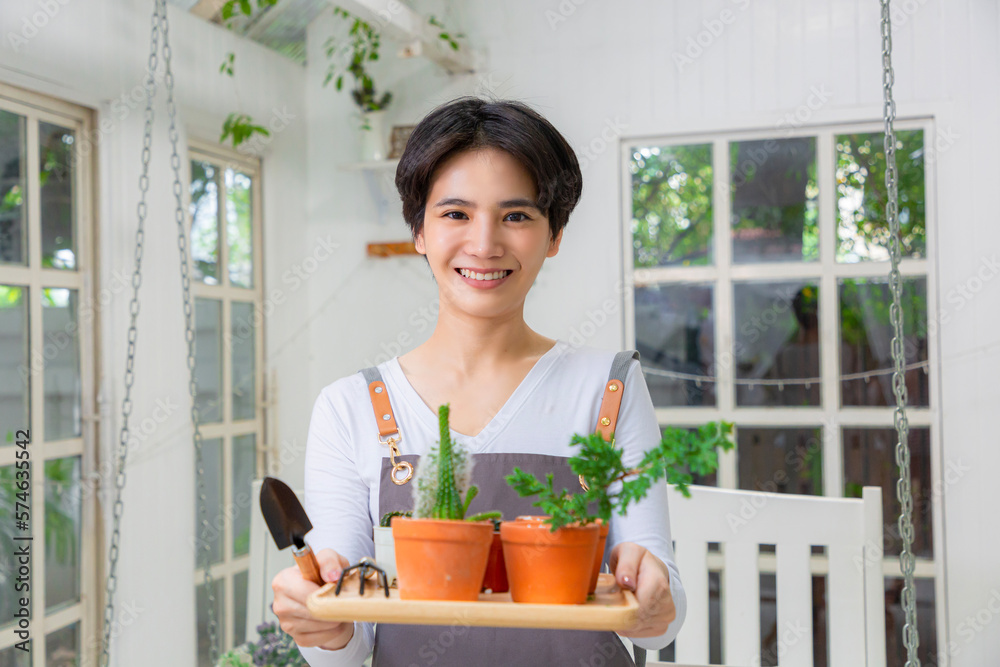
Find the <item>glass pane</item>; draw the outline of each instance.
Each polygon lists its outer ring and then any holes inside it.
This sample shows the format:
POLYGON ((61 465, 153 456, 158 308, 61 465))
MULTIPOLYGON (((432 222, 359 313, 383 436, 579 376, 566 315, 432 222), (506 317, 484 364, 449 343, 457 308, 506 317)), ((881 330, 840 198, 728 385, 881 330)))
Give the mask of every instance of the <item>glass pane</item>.
MULTIPOLYGON (((896 484, 898 477, 895 455, 897 437, 894 428, 875 429, 845 428, 843 432, 845 496, 861 498, 863 485, 882 487, 884 535, 884 551, 886 555, 897 555, 901 552, 902 540, 897 521, 901 509, 896 496, 896 484)), ((911 460, 911 486, 913 495, 914 553, 920 557, 933 558, 932 506, 934 499, 931 482, 930 431, 925 427, 911 427, 908 438, 911 460)), ((964 466, 952 466, 946 470, 946 478, 954 482, 965 473, 964 466)))
POLYGON ((739 488, 747 490, 812 495, 822 495, 822 444, 820 428, 775 428, 737 427, 737 445, 739 488))
MULTIPOLYGON (((778 663, 778 640, 779 630, 777 626, 776 581, 776 575, 772 573, 759 573, 759 593, 760 597, 759 618, 760 644, 760 667, 776 667, 778 663)), ((758 661, 753 661, 756 666, 758 661)))
POLYGON ((252 252, 253 248, 252 227, 252 181, 249 175, 230 169, 226 169, 226 210, 229 278, 232 285, 243 287, 253 287, 252 252))
POLYGON ((195 306, 196 344, 196 361, 195 368, 197 389, 196 402, 200 423, 218 422, 222 420, 222 407, 221 403, 222 387, 222 321, 221 300, 197 298, 195 306))
POLYGON ((56 606, 68 603, 74 603, 80 600, 81 571, 81 509, 82 497, 80 480, 81 476, 81 460, 78 456, 45 461, 45 547, 46 611, 51 612, 56 606))
MULTIPOLYGON (((917 617, 917 628, 919 640, 918 656, 922 665, 938 665, 935 606, 936 600, 933 579, 915 579, 915 594, 917 617)), ((906 661, 906 652, 902 639, 902 631, 905 621, 901 603, 903 584, 903 578, 885 577, 885 586, 887 665, 904 665, 906 661)), ((969 625, 965 624, 965 633, 969 631, 969 625)), ((967 635, 961 635, 967 641, 967 635)))
POLYGON ((246 642, 247 605, 248 585, 248 571, 236 573, 233 578, 234 598, 234 646, 238 646, 246 642))
MULTIPOLYGON (((892 382, 891 342, 893 331, 890 319, 891 294, 887 281, 882 279, 851 279, 840 281, 841 353, 841 374, 862 374, 863 377, 842 380, 842 405, 847 406, 882 406, 895 405, 892 382)), ((925 278, 909 278, 902 281, 902 295, 904 334, 903 349, 907 365, 928 362, 927 317, 927 291, 925 278)), ((905 379, 909 406, 929 406, 929 385, 926 367, 906 370, 905 379)))
MULTIPOLYGON (((196 590, 196 602, 198 645, 198 667, 214 667, 210 658, 208 624, 208 599, 207 590, 204 584, 199 584, 196 590)), ((225 625, 224 613, 223 580, 215 579, 212 588, 214 599, 214 618, 216 626, 217 640, 221 649, 225 625)))
MULTIPOLYGON (((14 620, 20 609, 19 600, 22 592, 17 591, 17 586, 27 582, 23 578, 19 583, 18 578, 31 576, 34 565, 33 554, 29 552, 29 561, 26 565, 17 561, 13 556, 22 545, 31 543, 15 540, 15 537, 28 537, 31 533, 16 526, 16 502, 26 500, 23 496, 19 499, 17 493, 24 493, 18 489, 17 483, 27 480, 23 470, 19 479, 14 465, 0 467, 0 546, 3 550, 0 554, 0 590, 5 591, 0 597, 0 627, 6 626, 14 620)), ((33 614, 29 604, 29 615, 33 614)))
POLYGON ((737 263, 788 261, 813 261, 818 259, 818 196, 815 137, 734 142, 730 146, 733 261, 737 263))
POLYGON ((233 420, 251 419, 255 417, 255 402, 256 398, 255 383, 256 372, 255 365, 255 332, 254 307, 252 303, 233 302, 231 311, 232 415, 233 420))
POLYGON ((31 667, 32 662, 31 655, 33 648, 33 642, 29 639, 28 646, 28 651, 20 650, 14 647, 10 647, 0 651, 0 667, 31 667))
POLYGON ((714 340, 713 287, 706 285, 653 285, 635 288, 636 344, 654 406, 714 406, 716 401, 714 381, 702 381, 701 377, 714 377, 714 340))
POLYGON ((721 572, 715 571, 709 571, 709 659, 712 664, 722 664, 722 614, 721 605, 722 593, 721 572))
MULTIPOLYGON (((223 557, 223 548, 224 530, 223 497, 222 438, 202 440, 202 454, 204 470, 205 502, 206 516, 209 525, 206 529, 202 522, 202 505, 196 484, 195 533, 198 537, 196 541, 195 566, 203 569, 205 562, 204 548, 207 542, 209 547, 210 561, 213 564, 221 561, 223 557)), ((197 475, 197 461, 195 461, 195 475, 197 475)))
POLYGON ((4 285, 0 285, 0 430, 0 447, 7 446, 13 443, 15 431, 19 428, 29 428, 29 403, 31 373, 25 371, 28 367, 27 288, 4 285))
POLYGON ((233 538, 233 556, 240 556, 249 553, 250 521, 252 509, 252 484, 255 478, 256 458, 256 433, 233 437, 232 453, 233 469, 232 496, 233 538))
POLYGON ((704 265, 712 263, 713 185, 712 150, 711 144, 634 148, 629 166, 632 177, 632 217, 631 224, 635 268, 673 265, 704 265))
POLYGON ((60 288, 43 289, 43 311, 44 347, 42 351, 44 359, 44 392, 45 440, 50 441, 81 436, 82 387, 78 329, 78 295, 76 290, 60 288))
POLYGON ((46 640, 46 667, 74 667, 81 664, 79 621, 47 635, 46 640))
POLYGON ((76 269, 75 227, 75 155, 74 148, 75 136, 73 130, 39 121, 40 165, 40 198, 42 245, 42 266, 60 269, 76 269))
POLYGON ((735 328, 734 332, 737 382, 736 389, 737 404, 741 406, 814 406, 820 404, 820 361, 818 311, 818 287, 813 281, 800 280, 777 283, 734 283, 735 328))
POLYGON ((208 284, 218 284, 219 242, 218 195, 218 176, 216 167, 210 163, 193 160, 191 164, 190 212, 192 221, 191 238, 191 255, 194 277, 208 284))
POLYGON ((26 138, 26 122, 24 117, 4 110, 0 110, 0 188, 0 263, 26 264, 27 224, 27 208, 25 204, 26 138))
MULTIPOLYGON (((888 231, 885 208, 886 204, 884 134, 878 133, 838 135, 836 139, 837 163, 836 169, 838 230, 837 261, 854 262, 869 260, 888 260, 888 231)), ((926 257, 924 158, 923 130, 896 130, 896 160, 897 164, 899 215, 902 253, 904 257, 926 257)))
POLYGON ((827 577, 822 575, 818 576, 814 575, 812 579, 813 621, 813 667, 827 667, 829 662, 828 655, 828 625, 827 602, 827 577))

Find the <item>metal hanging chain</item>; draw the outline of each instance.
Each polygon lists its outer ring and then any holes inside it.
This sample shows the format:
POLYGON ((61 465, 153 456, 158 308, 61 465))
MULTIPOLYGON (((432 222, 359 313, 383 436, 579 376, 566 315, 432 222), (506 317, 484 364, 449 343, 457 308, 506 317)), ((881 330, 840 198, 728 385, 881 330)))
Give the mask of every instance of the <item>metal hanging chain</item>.
POLYGON ((119 440, 115 497, 113 508, 113 525, 108 560, 109 566, 106 587, 102 652, 100 662, 101 667, 109 667, 111 631, 113 626, 114 598, 117 586, 117 566, 121 531, 122 501, 129 436, 129 417, 132 411, 131 390, 134 380, 134 368, 137 333, 137 320, 139 309, 138 293, 141 282, 141 268, 144 246, 144 226, 147 213, 146 197, 149 185, 149 166, 151 154, 153 114, 153 100, 156 88, 155 73, 158 61, 158 46, 160 26, 158 7, 151 18, 151 44, 147 67, 145 119, 142 156, 142 170, 139 180, 140 200, 137 206, 138 224, 135 243, 135 266, 132 277, 132 295, 130 303, 130 320, 125 378, 125 390, 122 406, 121 428, 119 440))
POLYGON ((218 631, 215 615, 216 603, 213 578, 211 574, 211 543, 207 536, 211 534, 206 500, 203 443, 196 397, 197 389, 195 366, 195 333, 194 310, 190 284, 188 250, 185 232, 186 220, 182 197, 181 162, 178 150, 179 137, 176 122, 176 106, 174 98, 174 81, 171 68, 171 48, 169 42, 169 30, 166 11, 166 0, 156 0, 160 7, 163 44, 164 77, 169 121, 169 135, 172 151, 170 160, 173 173, 173 192, 176 204, 175 217, 177 226, 179 257, 185 321, 185 336, 187 344, 187 365, 189 372, 188 388, 191 401, 191 418, 195 451, 196 475, 196 488, 199 506, 203 562, 203 583, 207 598, 207 629, 209 637, 209 652, 210 664, 216 665, 220 654, 218 631))
MULTIPOLYGON (((133 292, 130 304, 130 322, 125 382, 126 387, 122 407, 122 428, 119 441, 118 474, 116 480, 116 496, 113 514, 114 518, 109 559, 101 666, 108 667, 110 660, 110 636, 113 625, 114 595, 117 585, 116 573, 121 531, 122 500, 129 435, 128 420, 132 410, 130 395, 134 377, 135 346, 137 335, 137 318, 139 310, 138 292, 141 281, 141 263, 144 246, 144 225, 147 213, 146 197, 149 185, 149 166, 151 155, 154 95, 156 89, 155 74, 158 63, 159 41, 162 34, 168 114, 170 120, 169 135, 172 147, 171 164, 174 176, 173 191, 176 202, 175 216, 179 229, 178 245, 180 252, 181 274, 184 297, 185 335, 188 346, 189 390, 192 400, 192 417, 196 455, 197 489, 200 506, 202 534, 207 536, 209 524, 207 514, 202 447, 197 408, 195 403, 196 387, 194 368, 194 332, 193 311, 188 272, 185 226, 176 122, 176 107, 173 95, 174 80, 170 67, 171 50, 169 45, 166 0, 154 0, 154 10, 151 21, 151 43, 146 82, 146 101, 139 202, 135 257, 136 263, 132 279, 133 292)), ((208 598, 208 624, 210 659, 212 664, 216 664, 219 654, 213 580, 211 576, 211 546, 206 538, 203 546, 205 587, 208 598)))
POLYGON ((913 503, 910 479, 910 453, 908 441, 908 423, 905 411, 907 396, 904 371, 905 357, 903 347, 902 281, 899 269, 901 254, 900 227, 898 217, 898 191, 895 153, 896 149, 896 138, 893 127, 895 108, 892 89, 894 78, 891 60, 892 43, 889 0, 881 0, 881 23, 885 135, 884 146, 886 163, 885 180, 887 191, 886 215, 889 229, 889 246, 891 266, 889 281, 892 297, 890 316, 893 327, 891 354, 894 364, 892 380, 896 402, 894 421, 898 439, 895 453, 899 474, 896 490, 901 509, 898 525, 902 540, 900 564, 904 579, 902 602, 905 618, 903 638, 907 653, 906 667, 919 667, 917 626, 914 577, 915 557, 912 550, 913 534, 913 503))

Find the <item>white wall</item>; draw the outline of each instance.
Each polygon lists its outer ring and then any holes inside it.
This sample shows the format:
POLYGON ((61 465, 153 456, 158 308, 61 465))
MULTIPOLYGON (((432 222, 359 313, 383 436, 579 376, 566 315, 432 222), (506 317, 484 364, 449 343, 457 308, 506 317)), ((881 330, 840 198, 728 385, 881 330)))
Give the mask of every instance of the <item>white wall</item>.
MULTIPOLYGON (((414 122, 435 105, 461 94, 484 90, 530 103, 553 122, 580 152, 593 141, 582 201, 572 217, 559 255, 547 261, 526 309, 527 322, 546 335, 568 339, 608 297, 616 298, 620 269, 620 169, 617 143, 600 150, 601 131, 619 126, 624 137, 772 127, 807 101, 812 86, 830 91, 829 101, 809 117, 808 124, 878 120, 881 116, 881 69, 878 3, 873 0, 725 0, 624 3, 513 0, 501 3, 481 0, 462 4, 459 22, 471 45, 486 52, 486 67, 473 76, 450 77, 422 61, 394 63, 391 73, 376 69, 376 81, 397 94, 391 113, 398 123, 414 122), (674 57, 706 28, 706 20, 718 33, 691 63, 679 68, 674 57)), ((1000 224, 987 198, 1000 178, 997 112, 1000 101, 1000 16, 993 0, 897 0, 894 39, 897 112, 900 117, 935 116, 940 145, 933 155, 938 182, 929 199, 938 219, 936 262, 941 367, 938 400, 943 415, 942 458, 936 474, 943 485, 944 530, 946 575, 938 589, 939 620, 951 641, 952 665, 987 665, 1000 654, 1000 614, 989 611, 990 598, 1000 589, 1000 524, 993 509, 1000 449, 988 418, 1000 404, 1000 282, 993 267, 1000 252, 1000 224), (965 619, 977 615, 993 620, 982 631, 965 619), (950 465, 962 475, 943 479, 940 471, 950 465)), ((407 237, 401 218, 377 224, 361 175, 337 171, 336 164, 351 157, 353 134, 343 121, 347 97, 318 89, 322 70, 309 68, 310 208, 317 229, 335 229, 343 254, 308 285, 312 307, 321 309, 312 323, 309 398, 331 381, 419 344, 433 329, 419 309, 432 304, 437 292, 421 257, 364 261, 364 242, 407 237)), ((624 344, 620 319, 615 319, 586 340, 589 344, 618 349, 624 344)), ((310 32, 310 58, 315 63, 329 26, 317 21, 310 32)), ((288 474, 302 470, 300 462, 291 465, 288 474)))
MULTIPOLYGON (((132 429, 153 416, 160 400, 169 414, 132 447, 125 491, 117 609, 133 608, 134 618, 114 640, 114 665, 191 665, 195 639, 193 571, 194 484, 181 297, 165 106, 161 87, 158 98, 144 258, 132 419, 132 429)), ((101 444, 103 461, 113 460, 120 424, 130 289, 116 277, 132 275, 144 102, 129 108, 112 102, 135 91, 139 100, 149 50, 151 1, 143 0, 99 0, 41 3, 34 0, 5 0, 0 7, 0 80, 96 109, 96 126, 106 123, 97 143, 99 285, 114 296, 107 307, 100 309, 103 416, 101 444), (37 31, 21 32, 42 10, 45 3, 52 14, 37 31), (10 35, 29 36, 23 44, 11 39, 10 35)), ((264 151, 264 191, 265 247, 278 250, 268 257, 267 288, 282 265, 281 244, 304 218, 305 174, 302 158, 305 148, 304 72, 301 66, 170 6, 169 18, 183 167, 182 182, 186 182, 186 138, 217 141, 226 114, 239 109, 266 123, 279 113, 291 119, 286 129, 274 135, 264 151), (229 49, 237 53, 239 100, 231 82, 218 73, 218 66, 229 49)), ((270 341, 283 335, 282 325, 297 307, 293 295, 275 310, 269 325, 270 341)), ((98 558, 105 561, 108 546, 100 545, 98 558)), ((106 475, 104 480, 113 487, 114 475, 106 475)), ((110 501, 105 518, 110 526, 110 501)))

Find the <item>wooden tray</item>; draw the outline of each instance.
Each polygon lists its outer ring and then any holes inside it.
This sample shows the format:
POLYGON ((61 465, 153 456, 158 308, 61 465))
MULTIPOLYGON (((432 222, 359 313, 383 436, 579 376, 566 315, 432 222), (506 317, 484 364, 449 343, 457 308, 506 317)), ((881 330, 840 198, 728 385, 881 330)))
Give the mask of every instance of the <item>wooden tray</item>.
POLYGON ((346 579, 338 597, 334 593, 337 584, 328 583, 307 598, 307 607, 317 619, 336 621, 360 621, 426 625, 455 625, 531 628, 623 631, 634 625, 637 616, 638 604, 632 592, 619 588, 612 573, 600 573, 593 600, 577 605, 514 603, 508 593, 483 593, 477 602, 401 600, 397 588, 390 588, 390 598, 385 597, 384 589, 375 586, 372 580, 367 581, 364 596, 359 595, 359 582, 356 574, 346 579))

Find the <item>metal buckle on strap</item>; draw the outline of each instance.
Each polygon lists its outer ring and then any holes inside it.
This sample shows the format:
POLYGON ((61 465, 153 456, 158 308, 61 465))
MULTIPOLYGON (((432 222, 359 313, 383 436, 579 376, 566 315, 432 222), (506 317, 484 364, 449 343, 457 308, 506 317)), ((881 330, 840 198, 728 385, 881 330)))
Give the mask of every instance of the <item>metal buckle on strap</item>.
POLYGON ((405 461, 397 461, 396 457, 401 455, 398 445, 402 438, 401 429, 397 423, 397 434, 388 436, 385 441, 380 434, 377 441, 382 445, 388 446, 390 450, 390 461, 392 465, 392 471, 390 476, 394 484, 399 485, 404 485, 412 478, 414 471, 413 465, 405 461))

